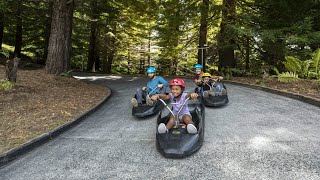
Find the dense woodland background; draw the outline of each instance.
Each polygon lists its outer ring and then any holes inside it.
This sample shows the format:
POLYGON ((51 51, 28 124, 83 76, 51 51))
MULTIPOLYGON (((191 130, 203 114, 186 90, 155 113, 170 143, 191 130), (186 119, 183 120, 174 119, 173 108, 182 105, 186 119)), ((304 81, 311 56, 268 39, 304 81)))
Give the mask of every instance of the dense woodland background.
POLYGON ((243 76, 278 75, 278 77, 320 79, 319 61, 320 55, 320 29, 320 1, 315 0, 172 0, 0 0, 0 43, 4 52, 11 51, 11 57, 20 57, 27 62, 45 65, 46 73, 59 75, 72 69, 81 71, 129 74, 144 73, 146 66, 155 66, 160 74, 167 75, 192 75, 192 68, 195 63, 205 63, 206 70, 214 74, 216 69, 223 75, 243 76))

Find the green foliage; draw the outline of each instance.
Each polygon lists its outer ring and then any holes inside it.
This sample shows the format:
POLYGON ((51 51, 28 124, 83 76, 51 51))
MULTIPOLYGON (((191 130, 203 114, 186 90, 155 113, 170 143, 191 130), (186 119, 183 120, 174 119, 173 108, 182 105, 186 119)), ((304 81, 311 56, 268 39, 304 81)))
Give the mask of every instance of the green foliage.
POLYGON ((1 51, 0 52, 2 54, 8 59, 10 55, 9 51, 5 49, 4 49, 1 51))
POLYGON ((69 71, 64 72, 60 74, 60 76, 69 77, 73 76, 72 75, 73 70, 69 70, 69 71))
MULTIPOLYGON (((169 74, 191 74, 192 66, 197 60, 197 47, 199 39, 200 13, 202 1, 192 0, 188 1, 168 0, 164 1, 156 0, 149 1, 137 0, 133 1, 125 0, 120 1, 112 0, 94 0, 88 1, 80 0, 76 2, 73 23, 71 67, 79 69, 86 69, 91 31, 92 22, 97 22, 96 41, 96 48, 100 69, 95 69, 98 71, 103 69, 108 61, 112 61, 112 70, 116 73, 139 73, 140 63, 146 66, 150 64, 155 66, 159 69, 158 73, 169 74), (97 9, 92 8, 92 2, 97 2, 97 9), (149 41, 151 48, 149 52, 149 41)), ((283 63, 289 72, 293 72, 301 78, 320 78, 319 58, 320 54, 318 50, 311 63, 312 53, 320 43, 320 34, 319 5, 312 0, 299 1, 283 0, 251 0, 247 1, 236 1, 236 13, 234 22, 227 22, 226 38, 230 38, 235 41, 235 56, 237 60, 237 68, 223 71, 225 78, 229 78, 233 76, 247 76, 254 75, 259 76, 263 73, 271 73, 273 67, 277 67, 281 72, 285 71, 283 63), (250 69, 244 71, 247 47, 247 40, 249 40, 249 49, 250 69)), ((41 0, 37 1, 22 1, 23 33, 23 52, 30 52, 38 58, 45 58, 46 42, 50 24, 50 1, 41 0)), ((208 47, 207 54, 210 59, 207 67, 215 67, 219 63, 217 42, 222 9, 222 0, 210 1, 207 41, 208 47)), ((10 45, 10 51, 14 49, 16 21, 15 13, 17 2, 10 0, 1 0, 0 5, 0 11, 4 13, 5 30, 3 42, 10 45)), ((214 70, 214 68, 208 68, 208 71, 214 70)))
POLYGON ((300 74, 302 72, 302 68, 301 66, 302 62, 298 59, 294 57, 290 56, 287 56, 286 58, 285 56, 286 62, 284 62, 284 64, 287 70, 296 74, 296 73, 300 74))
POLYGON ((226 80, 230 80, 233 76, 231 68, 225 68, 221 70, 221 74, 224 78, 226 80))
POLYGON ((288 82, 297 81, 299 79, 297 74, 296 74, 292 72, 285 72, 277 75, 278 81, 283 82, 288 82))
POLYGON ((318 74, 315 72, 311 71, 310 73, 309 71, 308 78, 313 79, 317 79, 318 78, 318 74))
POLYGON ((0 90, 10 90, 13 86, 14 88, 15 83, 11 82, 10 81, 1 79, 0 82, 0 90))
POLYGON ((316 74, 320 74, 319 65, 320 67, 320 48, 318 48, 313 58, 313 65, 315 68, 315 72, 316 74))

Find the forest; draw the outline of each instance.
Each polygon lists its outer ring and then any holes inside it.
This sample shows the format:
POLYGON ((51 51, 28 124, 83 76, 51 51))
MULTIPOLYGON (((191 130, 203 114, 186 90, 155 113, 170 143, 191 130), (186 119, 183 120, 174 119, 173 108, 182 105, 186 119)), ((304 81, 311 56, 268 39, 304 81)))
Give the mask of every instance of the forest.
POLYGON ((160 74, 167 75, 192 75, 193 65, 197 63, 205 65, 205 71, 213 73, 219 73, 226 76, 250 76, 273 75, 284 80, 300 78, 307 79, 320 79, 320 49, 320 1, 315 0, 179 0, 51 0, 0 0, 0 41, 2 54, 8 54, 12 57, 18 57, 27 62, 23 65, 38 64, 43 65, 47 73, 57 75, 72 71, 82 71, 121 74, 143 74, 147 66, 155 66, 160 74))

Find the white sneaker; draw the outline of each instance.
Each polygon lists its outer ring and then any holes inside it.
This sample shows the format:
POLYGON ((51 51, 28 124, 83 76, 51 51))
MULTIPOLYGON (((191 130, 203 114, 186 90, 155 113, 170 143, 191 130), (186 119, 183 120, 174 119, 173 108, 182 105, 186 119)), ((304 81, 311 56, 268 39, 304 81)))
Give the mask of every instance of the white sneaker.
POLYGON ((154 102, 153 101, 150 97, 147 97, 146 99, 146 103, 148 106, 152 106, 154 102))
POLYGON ((169 130, 165 127, 167 126, 163 123, 160 123, 158 126, 158 133, 162 134, 167 132, 169 130))
POLYGON ((193 124, 189 124, 188 123, 187 128, 188 133, 192 134, 196 134, 197 133, 197 129, 193 124))
POLYGON ((137 98, 132 98, 131 101, 132 106, 134 107, 138 107, 138 103, 136 99, 137 98))

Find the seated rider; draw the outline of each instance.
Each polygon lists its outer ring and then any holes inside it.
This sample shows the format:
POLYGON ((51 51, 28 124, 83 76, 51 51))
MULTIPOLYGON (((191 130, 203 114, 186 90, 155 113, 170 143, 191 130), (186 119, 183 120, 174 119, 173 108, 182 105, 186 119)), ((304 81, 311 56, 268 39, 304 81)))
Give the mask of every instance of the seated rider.
POLYGON ((194 82, 198 87, 195 88, 195 92, 199 94, 201 89, 200 86, 202 86, 202 80, 201 78, 203 73, 202 68, 203 70, 203 66, 199 64, 195 64, 197 65, 194 65, 194 70, 195 76, 193 78, 194 82))
POLYGON ((221 76, 211 76, 211 74, 209 73, 203 73, 202 76, 202 83, 201 90, 202 94, 204 97, 213 96, 226 95, 226 89, 222 88, 224 87, 219 84, 217 84, 214 82, 219 80, 224 78, 221 76))
POLYGON ((138 107, 138 104, 142 104, 143 100, 146 100, 147 105, 151 106, 153 105, 153 101, 149 98, 153 95, 156 94, 165 94, 166 92, 166 87, 168 87, 168 82, 161 77, 162 76, 156 76, 155 73, 156 73, 156 69, 155 68, 151 66, 152 67, 148 67, 146 71, 147 74, 150 79, 148 82, 146 87, 138 88, 136 91, 135 97, 131 99, 131 103, 133 107, 138 107))
MULTIPOLYGON (((167 94, 157 94, 152 96, 151 99, 154 100, 161 99, 165 100, 169 100, 170 99, 171 104, 172 102, 173 112, 176 116, 180 108, 183 104, 186 98, 190 97, 190 98, 194 99, 198 97, 198 93, 194 93, 188 94, 183 92, 185 88, 185 84, 183 80, 178 78, 174 78, 176 79, 171 80, 169 84, 171 89, 171 93, 167 94)), ((183 108, 180 112, 180 114, 178 114, 179 120, 183 120, 186 125, 187 125, 187 129, 188 133, 194 134, 197 133, 197 129, 194 125, 192 119, 192 117, 189 111, 188 104, 186 103, 183 108)), ((159 124, 158 128, 158 132, 161 133, 167 133, 174 125, 174 117, 172 116, 171 115, 170 119, 167 124, 161 123, 159 124)))

